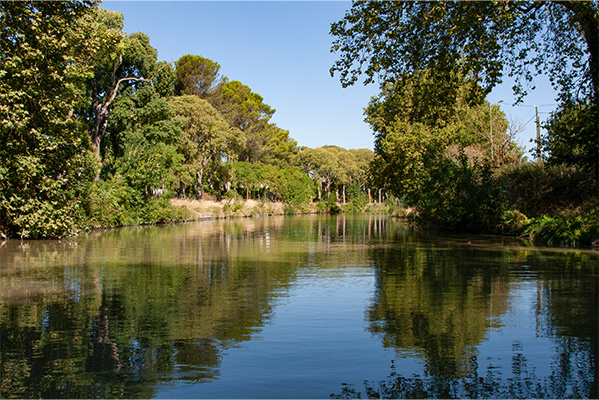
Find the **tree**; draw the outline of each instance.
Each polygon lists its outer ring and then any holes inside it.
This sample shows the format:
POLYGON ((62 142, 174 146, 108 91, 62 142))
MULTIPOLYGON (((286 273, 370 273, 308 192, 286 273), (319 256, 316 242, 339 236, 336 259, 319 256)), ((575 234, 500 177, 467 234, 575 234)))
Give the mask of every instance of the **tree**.
POLYGON ((514 142, 514 135, 508 133, 509 125, 504 114, 497 105, 491 105, 483 99, 482 89, 475 82, 455 73, 439 77, 435 71, 423 71, 410 76, 404 76, 383 86, 381 93, 372 99, 365 111, 365 121, 371 125, 375 135, 375 149, 380 152, 380 143, 387 134, 387 130, 398 120, 411 124, 422 124, 432 129, 444 129, 452 131, 450 144, 454 159, 458 160, 458 153, 463 150, 471 159, 475 157, 491 161, 495 165, 518 162, 521 157, 521 151, 514 142))
POLYGON ((163 189, 170 186, 173 170, 182 156, 177 153, 177 142, 181 133, 180 121, 176 118, 166 98, 161 97, 150 84, 145 84, 133 93, 132 89, 122 94, 116 102, 112 114, 112 122, 108 130, 106 148, 110 144, 111 148, 105 150, 105 161, 110 161, 114 166, 114 172, 125 178, 129 187, 133 188, 139 193, 141 198, 146 198, 152 195, 152 189, 163 189))
POLYGON ((123 31, 123 16, 118 13, 103 9, 95 9, 93 14, 85 15, 81 23, 90 41, 97 50, 93 58, 94 68, 93 78, 89 80, 89 88, 91 100, 91 106, 88 112, 90 120, 90 133, 92 145, 97 157, 100 158, 100 149, 102 140, 105 136, 108 123, 117 96, 129 87, 138 86, 142 83, 149 82, 158 69, 156 64, 157 54, 156 50, 150 46, 149 39, 145 34, 138 32, 127 36, 123 31))
POLYGON ((345 204, 346 198, 346 188, 355 183, 365 190, 367 190, 367 183, 366 172, 373 156, 373 152, 367 149, 351 150, 344 149, 337 146, 329 145, 313 149, 303 148, 298 154, 298 159, 307 175, 313 180, 315 185, 318 189, 319 198, 322 199, 323 186, 327 196, 329 198, 333 189, 337 192, 341 189, 341 193, 335 193, 345 204))
POLYGON ((263 98, 259 94, 252 92, 250 88, 238 81, 229 81, 225 79, 214 91, 209 100, 212 105, 221 113, 232 127, 239 129, 245 133, 246 137, 246 144, 240 155, 240 159, 250 162, 256 162, 262 150, 263 141, 260 136, 267 129, 267 125, 275 110, 263 102, 263 98))
POLYGON ((172 97, 169 102, 181 124, 183 131, 177 147, 184 158, 179 174, 179 180, 182 194, 184 195, 186 186, 191 185, 195 179, 196 197, 201 200, 203 191, 202 187, 204 175, 210 163, 221 164, 224 159, 235 161, 235 157, 244 138, 242 132, 238 129, 230 127, 222 115, 205 100, 195 96, 172 97))
POLYGON ((547 134, 543 139, 543 147, 548 156, 548 164, 557 165, 563 164, 578 167, 588 172, 592 172, 598 166, 594 163, 597 156, 597 144, 587 139, 596 133, 598 121, 596 111, 588 102, 577 101, 564 104, 552 114, 546 123, 547 134))
POLYGON ((72 234, 80 228, 85 220, 88 196, 95 167, 94 161, 88 150, 90 145, 85 128, 77 119, 74 110, 81 108, 85 100, 85 81, 91 77, 92 70, 86 62, 94 50, 82 34, 79 20, 93 9, 94 2, 6 2, 0 4, 0 234, 24 238, 59 237, 72 234))
POLYGON ((425 70, 436 71, 442 75, 456 71, 478 83, 487 94, 506 75, 517 79, 514 91, 519 102, 537 74, 547 74, 557 91, 562 104, 588 102, 593 112, 586 115, 594 128, 585 131, 582 140, 590 145, 598 188, 599 184, 599 129, 596 122, 599 112, 599 5, 596 1, 586 2, 571 1, 531 2, 505 0, 493 2, 423 2, 375 2, 357 1, 342 20, 331 25, 331 32, 336 38, 330 51, 342 53, 331 69, 332 76, 338 71, 343 86, 353 85, 362 73, 366 74, 365 84, 379 79, 382 85, 425 70))
MULTIPOLYGON (((599 20, 597 3, 569 1, 541 2, 506 1, 488 2, 376 2, 356 1, 342 21, 331 24, 331 33, 337 37, 332 46, 332 52, 341 52, 341 57, 331 69, 331 73, 340 72, 343 86, 354 84, 362 72, 367 76, 365 83, 372 83, 376 77, 384 83, 399 76, 429 69, 440 71, 458 69, 466 76, 474 76, 486 91, 501 82, 504 72, 530 82, 536 73, 547 73, 565 97, 579 93, 584 97, 590 96, 596 99, 599 76, 599 20)), ((526 94, 520 84, 517 94, 526 94)))
POLYGON ((295 156, 297 152, 297 142, 289 136, 289 131, 281 128, 269 122, 262 131, 253 136, 251 141, 252 149, 246 149, 247 154, 246 158, 250 157, 253 162, 259 162, 271 165, 282 166, 289 166, 293 164, 295 156))
POLYGON ((180 95, 195 95, 204 98, 208 97, 217 84, 220 65, 216 62, 198 55, 190 55, 188 54, 181 57, 176 63, 176 73, 177 77, 176 88, 176 92, 180 95))

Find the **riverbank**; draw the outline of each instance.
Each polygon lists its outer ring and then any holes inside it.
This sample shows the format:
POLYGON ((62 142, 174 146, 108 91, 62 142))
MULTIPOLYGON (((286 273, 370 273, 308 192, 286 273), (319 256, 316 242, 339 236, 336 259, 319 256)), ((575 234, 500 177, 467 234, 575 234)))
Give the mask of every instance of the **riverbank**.
POLYGON ((248 200, 225 200, 221 201, 207 200, 183 199, 175 198, 170 200, 170 204, 174 207, 185 211, 187 219, 194 220, 231 218, 240 217, 252 217, 261 216, 284 215, 289 210, 289 206, 281 202, 259 201, 250 199, 248 200))
POLYGON ((175 208, 182 211, 187 220, 217 219, 284 215, 288 215, 347 212, 361 211, 366 212, 389 212, 389 208, 387 204, 370 203, 356 209, 356 205, 349 203, 331 203, 324 202, 303 204, 299 206, 295 206, 282 202, 265 201, 250 199, 224 200, 218 201, 210 199, 203 199, 201 200, 172 198, 169 203, 175 208))

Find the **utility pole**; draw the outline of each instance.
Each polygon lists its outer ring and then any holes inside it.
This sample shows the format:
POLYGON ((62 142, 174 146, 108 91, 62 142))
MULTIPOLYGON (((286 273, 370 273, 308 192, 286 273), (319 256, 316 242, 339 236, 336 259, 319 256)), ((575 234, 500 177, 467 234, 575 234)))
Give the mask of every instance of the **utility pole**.
POLYGON ((536 123, 537 143, 537 162, 542 163, 543 161, 541 147, 541 141, 540 126, 540 122, 538 109, 538 105, 535 105, 536 119, 536 123))

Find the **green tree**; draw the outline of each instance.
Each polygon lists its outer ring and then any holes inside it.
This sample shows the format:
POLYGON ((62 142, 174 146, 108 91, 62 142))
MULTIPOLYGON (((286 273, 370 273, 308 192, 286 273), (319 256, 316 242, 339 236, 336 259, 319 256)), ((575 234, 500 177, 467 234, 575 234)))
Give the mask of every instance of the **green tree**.
MULTIPOLYGON (((595 128, 582 131, 582 140, 590 145, 596 180, 599 186, 599 139, 596 126, 599 102, 599 6, 597 2, 560 1, 552 2, 499 1, 495 2, 423 2, 378 2, 356 1, 341 21, 331 24, 331 33, 336 36, 331 51, 341 53, 331 70, 332 76, 338 71, 343 86, 353 85, 363 72, 366 76, 365 83, 372 83, 377 79, 384 84, 427 70, 434 71, 439 75, 449 75, 455 71, 470 78, 487 93, 507 75, 517 79, 514 91, 520 101, 537 74, 547 74, 555 88, 559 91, 559 98, 563 104, 588 102, 594 112, 585 114, 589 121, 580 124, 593 124, 595 128)), ((572 132, 565 129, 563 136, 572 132)))
POLYGON ((321 200, 323 196, 323 190, 326 194, 326 198, 330 197, 332 190, 335 190, 335 197, 346 203, 346 188, 355 183, 363 190, 368 190, 367 177, 367 172, 369 164, 372 160, 373 152, 367 149, 349 150, 336 146, 328 145, 314 149, 304 148, 298 154, 299 162, 309 177, 313 179, 315 185, 318 189, 318 195, 321 200))
POLYGON ((314 194, 314 186, 312 180, 303 172, 301 168, 294 166, 279 168, 271 168, 270 173, 270 180, 272 184, 271 192, 286 203, 295 206, 301 206, 310 203, 314 194))
POLYGON ((176 92, 181 95, 195 95, 203 98, 207 98, 218 83, 218 76, 220 68, 219 64, 207 58, 197 55, 190 55, 188 54, 181 57, 176 63, 176 74, 177 78, 176 85, 176 92))
POLYGON ((263 102, 263 98, 259 94, 252 92, 250 88, 238 81, 229 81, 225 79, 221 83, 214 91, 209 100, 212 105, 223 115, 231 127, 239 129, 245 133, 246 137, 246 141, 245 146, 241 152, 239 158, 246 161, 253 162, 257 162, 263 149, 264 141, 263 135, 264 131, 268 129, 268 123, 275 110, 263 102))
MULTIPOLYGON (((599 77, 598 6, 596 2, 580 2, 572 1, 550 2, 499 1, 495 2, 378 2, 356 1, 342 21, 331 24, 331 33, 337 37, 331 51, 341 52, 341 57, 331 69, 331 73, 339 72, 344 86, 353 84, 361 73, 366 73, 366 83, 372 83, 377 77, 385 82, 399 76, 425 70, 452 70, 456 67, 465 74, 475 76, 487 91, 500 82, 504 73, 529 81, 538 73, 547 73, 565 97, 571 97, 581 89, 596 100, 599 77)), ((521 84, 516 93, 525 94, 521 84)))
POLYGON ((146 195, 150 195, 152 189, 169 187, 172 179, 172 171, 181 156, 177 154, 177 144, 181 131, 180 122, 175 116, 166 99, 159 96, 151 85, 145 84, 133 94, 124 93, 116 103, 112 115, 112 122, 109 135, 115 139, 110 142, 117 144, 118 148, 113 150, 116 157, 114 161, 116 172, 126 178, 129 186, 146 195))
POLYGON ((254 136, 252 143, 255 150, 254 155, 250 155, 254 162, 259 162, 271 165, 284 166, 289 166, 293 164, 298 150, 297 143, 294 139, 289 136, 289 131, 281 128, 272 123, 268 123, 263 131, 254 136))
POLYGON ((178 179, 180 183, 181 192, 184 196, 186 186, 196 185, 195 195, 198 199, 202 198, 203 189, 202 187, 204 175, 210 164, 220 165, 224 159, 234 161, 244 138, 242 132, 238 129, 230 127, 222 115, 207 101, 196 96, 172 97, 169 102, 181 124, 183 131, 178 144, 178 150, 183 157, 182 165, 178 173, 178 179))
POLYGON ((85 81, 91 77, 92 70, 86 62, 93 50, 82 34, 79 20, 93 10, 94 2, 6 2, 0 4, 0 234, 24 238, 59 237, 74 233, 86 219, 88 194, 95 167, 94 159, 89 152, 90 144, 85 128, 73 112, 83 106, 85 98, 85 81))
POLYGON ((598 121, 596 111, 590 102, 578 101, 564 104, 555 112, 551 115, 546 124, 547 134, 543 139, 543 147, 548 156, 548 163, 554 165, 564 164, 571 166, 577 166, 586 171, 592 172, 596 166, 595 161, 597 150, 596 142, 587 140, 598 131, 598 121))
POLYGON ((115 101, 121 93, 130 87, 137 87, 146 82, 150 82, 157 72, 158 66, 156 62, 157 54, 156 50, 150 46, 149 39, 145 34, 138 32, 128 35, 122 31, 124 25, 122 14, 107 10, 98 8, 91 14, 85 16, 81 22, 90 41, 97 50, 92 60, 94 67, 94 73, 93 78, 89 80, 89 94, 91 98, 91 104, 88 111, 90 122, 90 133, 92 145, 99 159, 101 143, 106 133, 110 117, 115 101))

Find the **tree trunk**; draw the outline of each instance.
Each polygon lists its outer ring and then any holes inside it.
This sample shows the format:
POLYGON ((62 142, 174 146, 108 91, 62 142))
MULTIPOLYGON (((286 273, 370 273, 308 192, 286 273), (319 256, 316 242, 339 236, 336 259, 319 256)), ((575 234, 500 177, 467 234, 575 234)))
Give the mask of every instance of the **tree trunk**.
MULTIPOLYGON (((595 118, 599 118, 599 18, 594 10, 592 2, 572 1, 564 0, 566 1, 555 1, 560 4, 570 11, 574 20, 578 22, 583 34, 588 48, 589 55, 589 69, 592 87, 592 103, 594 108, 595 118)), ((595 176, 596 194, 599 198, 599 123, 595 127, 594 137, 588 139, 597 144, 597 150, 595 153, 595 164, 594 162, 595 176)))
POLYGON ((196 192, 196 197, 198 200, 202 199, 202 179, 203 171, 202 169, 198 171, 197 170, 196 176, 197 180, 196 185, 197 183, 196 192))

